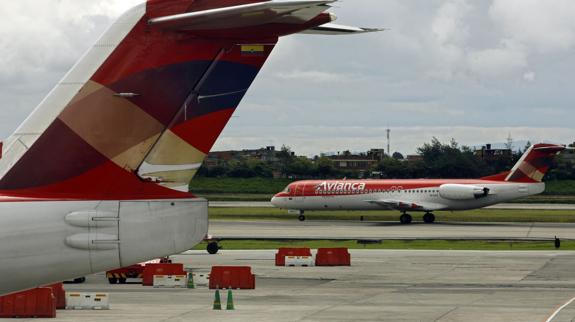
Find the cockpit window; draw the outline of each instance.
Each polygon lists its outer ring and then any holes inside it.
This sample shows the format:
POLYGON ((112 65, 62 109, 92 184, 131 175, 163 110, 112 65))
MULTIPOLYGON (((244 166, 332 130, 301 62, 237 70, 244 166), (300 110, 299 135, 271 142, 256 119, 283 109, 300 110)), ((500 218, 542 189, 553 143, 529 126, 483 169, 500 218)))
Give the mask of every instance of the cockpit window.
POLYGON ((291 193, 291 188, 292 187, 288 186, 282 191, 285 193, 289 193, 287 194, 291 193))

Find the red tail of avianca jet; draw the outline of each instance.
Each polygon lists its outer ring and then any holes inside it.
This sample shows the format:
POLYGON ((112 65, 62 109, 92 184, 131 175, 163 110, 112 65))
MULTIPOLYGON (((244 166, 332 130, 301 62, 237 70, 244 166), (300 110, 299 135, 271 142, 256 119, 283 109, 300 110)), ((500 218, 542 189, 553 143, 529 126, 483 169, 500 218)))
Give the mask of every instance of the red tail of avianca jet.
POLYGON ((4 142, 0 166, 0 295, 95 272, 126 266, 149 259, 185 251, 202 240, 207 232, 207 203, 187 193, 187 185, 230 118, 281 36, 297 33, 340 34, 362 33, 376 30, 333 25, 334 15, 325 12, 335 0, 262 1, 258 0, 149 0, 122 15, 73 68, 17 130, 4 142))
POLYGON ((292 183, 282 192, 274 196, 271 202, 275 206, 280 208, 299 211, 299 220, 305 220, 304 210, 372 210, 393 209, 401 212, 400 222, 404 224, 410 224, 413 218, 407 212, 424 212, 423 220, 427 223, 432 223, 436 220, 433 211, 445 210, 452 211, 480 208, 511 200, 541 193, 545 190, 545 185, 542 180, 556 154, 565 149, 565 145, 535 144, 528 149, 511 171, 488 177, 477 179, 429 179, 407 180, 349 180, 301 181, 292 183))

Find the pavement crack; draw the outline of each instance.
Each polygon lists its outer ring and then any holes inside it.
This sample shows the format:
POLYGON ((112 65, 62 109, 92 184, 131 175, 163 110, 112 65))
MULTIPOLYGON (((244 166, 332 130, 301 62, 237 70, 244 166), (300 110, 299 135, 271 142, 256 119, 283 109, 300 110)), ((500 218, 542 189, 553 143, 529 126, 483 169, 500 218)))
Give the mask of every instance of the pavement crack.
POLYGON ((439 321, 453 312, 459 308, 459 306, 457 306, 449 310, 434 320, 434 322, 438 322, 439 321))
POLYGON ((531 224, 527 232, 526 237, 527 238, 529 238, 532 231, 535 225, 535 223, 531 223, 531 224))

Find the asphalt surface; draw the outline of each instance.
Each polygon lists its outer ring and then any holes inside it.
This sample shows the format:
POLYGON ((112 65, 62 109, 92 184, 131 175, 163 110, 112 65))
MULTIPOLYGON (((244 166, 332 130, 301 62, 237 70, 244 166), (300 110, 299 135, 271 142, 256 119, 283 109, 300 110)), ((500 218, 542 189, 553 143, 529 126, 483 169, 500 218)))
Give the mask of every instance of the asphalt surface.
POLYGON ((550 251, 527 252, 455 251, 419 251, 351 250, 352 267, 274 267, 274 251, 224 251, 220 254, 211 256, 199 251, 193 251, 173 258, 197 272, 206 271, 213 265, 249 265, 257 276, 256 290, 234 291, 235 311, 212 311, 213 292, 205 288, 188 289, 155 289, 134 284, 126 285, 108 285, 103 274, 90 276, 85 285, 66 285, 67 290, 80 291, 110 292, 111 311, 59 311, 58 318, 50 321, 141 321, 145 322, 168 321, 293 321, 545 321, 555 313, 553 321, 572 321, 575 317, 575 304, 567 302, 575 296, 575 253, 550 251))
MULTIPOLYGON (((484 208, 487 209, 493 209, 536 210, 575 210, 575 204, 532 204, 510 203, 504 203, 491 206, 484 208)), ((274 207, 270 202, 262 201, 264 202, 250 201, 213 201, 209 202, 209 206, 215 208, 272 208, 274 207)))
POLYGON ((575 223, 462 223, 455 222, 428 224, 419 223, 404 225, 394 222, 362 222, 340 221, 310 221, 300 222, 295 219, 291 221, 228 221, 214 220, 210 221, 209 235, 215 238, 279 238, 283 239, 296 238, 327 239, 340 239, 344 238, 355 239, 550 239, 556 237, 564 239, 575 239, 575 223))

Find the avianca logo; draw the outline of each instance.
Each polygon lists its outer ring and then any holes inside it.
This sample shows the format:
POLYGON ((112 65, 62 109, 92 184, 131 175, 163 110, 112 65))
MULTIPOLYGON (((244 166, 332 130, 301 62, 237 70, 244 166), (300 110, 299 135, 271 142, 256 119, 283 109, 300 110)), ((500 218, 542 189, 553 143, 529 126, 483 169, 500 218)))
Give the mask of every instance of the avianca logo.
POLYGON ((320 184, 316 186, 316 191, 361 191, 365 190, 366 184, 364 183, 342 182, 329 182, 325 181, 320 184))

